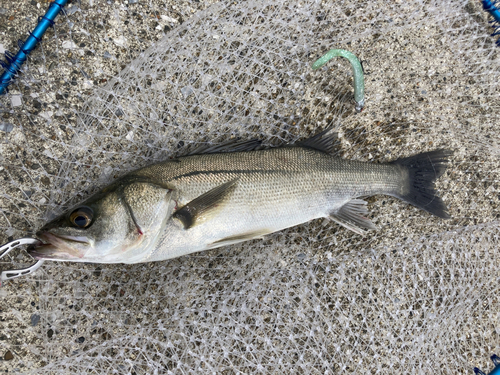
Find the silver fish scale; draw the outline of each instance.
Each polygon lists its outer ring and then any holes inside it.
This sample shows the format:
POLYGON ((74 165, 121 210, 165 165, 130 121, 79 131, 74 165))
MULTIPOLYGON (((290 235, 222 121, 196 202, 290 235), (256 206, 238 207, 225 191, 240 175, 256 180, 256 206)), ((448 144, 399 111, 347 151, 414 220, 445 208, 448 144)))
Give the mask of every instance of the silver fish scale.
POLYGON ((375 164, 341 159, 316 150, 300 147, 285 147, 259 151, 196 155, 156 164, 137 171, 132 174, 145 177, 172 189, 172 196, 178 209, 208 191, 236 178, 236 187, 213 212, 189 229, 182 229, 176 220, 170 220, 157 246, 143 261, 148 261, 164 259, 234 243, 242 236, 246 239, 257 237, 321 217, 325 217, 356 197, 378 194, 393 194, 401 190, 404 177, 399 166, 391 164, 375 164))
POLYGON ((348 195, 361 191, 361 195, 368 193, 372 194, 385 193, 401 187, 401 170, 394 164, 377 164, 343 159, 331 156, 322 152, 301 147, 284 147, 274 149, 259 151, 197 155, 179 158, 175 160, 155 164, 131 173, 135 175, 146 176, 155 181, 176 188, 185 184, 190 185, 195 181, 204 186, 184 186, 189 190, 199 188, 201 192, 205 192, 211 188, 235 178, 250 182, 256 179, 268 178, 275 179, 274 183, 282 183, 291 179, 296 183, 307 182, 314 182, 314 190, 334 189, 337 194, 345 189, 348 195), (210 187, 204 184, 215 184, 210 187))

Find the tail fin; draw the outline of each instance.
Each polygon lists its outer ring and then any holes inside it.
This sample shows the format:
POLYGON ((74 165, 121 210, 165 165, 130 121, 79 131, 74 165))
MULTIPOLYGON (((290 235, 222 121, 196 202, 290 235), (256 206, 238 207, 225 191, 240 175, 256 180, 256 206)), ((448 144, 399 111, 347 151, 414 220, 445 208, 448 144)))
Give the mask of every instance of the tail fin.
POLYGON ((448 159, 454 152, 442 149, 429 152, 423 153, 406 158, 399 159, 392 162, 407 169, 408 173, 408 188, 404 194, 395 196, 417 207, 427 211, 441 218, 447 219, 450 218, 445 204, 436 194, 434 187, 434 181, 444 173, 448 159))

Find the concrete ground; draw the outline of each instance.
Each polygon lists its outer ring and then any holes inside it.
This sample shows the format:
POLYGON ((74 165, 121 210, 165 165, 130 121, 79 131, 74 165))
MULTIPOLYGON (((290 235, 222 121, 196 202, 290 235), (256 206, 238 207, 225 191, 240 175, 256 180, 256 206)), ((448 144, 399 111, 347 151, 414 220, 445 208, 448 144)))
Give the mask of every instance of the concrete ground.
MULTIPOLYGON (((58 213, 129 170, 185 152, 203 142, 219 143, 233 136, 258 137, 271 146, 296 141, 331 125, 339 128, 339 156, 379 163, 440 147, 456 151, 448 170, 436 187, 450 208, 452 220, 443 221, 390 197, 369 198, 370 217, 380 229, 361 238, 329 221, 318 220, 244 244, 157 263, 134 265, 109 265, 47 262, 36 274, 5 283, 0 290, 0 371, 7 373, 319 373, 470 373, 474 365, 490 369, 489 355, 500 352, 498 227, 499 209, 498 180, 499 54, 489 33, 487 16, 476 2, 458 1, 415 3, 388 1, 290 5, 289 18, 286 5, 230 2, 210 7, 216 1, 74 1, 32 56, 22 76, 0 100, 0 243, 31 234, 50 216, 58 213), (337 60, 319 72, 308 71, 313 60, 331 47, 351 49, 365 62, 367 105, 358 116, 353 111, 349 65, 337 60), (165 37, 154 54, 146 49, 165 37), (139 69, 148 65, 153 73, 139 69)), ((0 0, 0 50, 16 50, 16 39, 24 39, 48 2, 0 0)), ((32 260, 22 251, 0 262, 1 270, 19 267, 32 260)))

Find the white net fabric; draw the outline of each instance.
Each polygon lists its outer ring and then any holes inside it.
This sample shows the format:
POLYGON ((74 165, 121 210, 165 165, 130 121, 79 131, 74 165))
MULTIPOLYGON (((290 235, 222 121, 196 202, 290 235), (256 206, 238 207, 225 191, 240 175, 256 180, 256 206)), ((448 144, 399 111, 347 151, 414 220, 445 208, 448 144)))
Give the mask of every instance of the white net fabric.
MULTIPOLYGON (((456 150, 448 171, 439 181, 438 188, 454 219, 443 221, 395 199, 379 196, 368 200, 374 221, 381 229, 362 238, 328 221, 318 220, 255 241, 157 263, 125 266, 47 262, 35 275, 9 282, 0 292, 1 371, 39 374, 290 373, 471 373, 473 365, 490 369, 489 354, 500 352, 499 162, 500 56, 479 3, 464 1, 376 1, 372 2, 262 1, 205 3, 97 1, 71 5, 30 58, 21 77, 10 88, 10 93, 0 98, 0 242, 31 234, 51 215, 55 215, 126 172, 153 162, 186 153, 203 143, 218 144, 232 137, 259 138, 271 146, 296 141, 333 125, 339 132, 339 154, 347 158, 382 162, 442 147, 456 150), (314 72, 310 65, 330 48, 346 48, 366 62, 366 110, 355 115, 350 65, 340 58, 314 72)), ((0 26, 0 48, 14 50, 14 41, 25 36, 26 16, 35 19, 41 12, 34 3, 20 5, 0 0, 0 15, 9 21, 0 26)), ((17 268, 30 261, 24 253, 2 259, 1 269, 17 268)))

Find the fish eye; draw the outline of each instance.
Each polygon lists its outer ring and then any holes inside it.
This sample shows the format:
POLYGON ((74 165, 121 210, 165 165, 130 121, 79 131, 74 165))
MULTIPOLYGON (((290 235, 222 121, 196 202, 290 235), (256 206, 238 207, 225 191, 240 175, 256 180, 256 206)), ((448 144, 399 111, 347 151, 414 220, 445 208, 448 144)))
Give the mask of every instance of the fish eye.
POLYGON ((85 228, 89 227, 92 222, 93 216, 93 212, 89 207, 83 206, 76 209, 71 213, 69 218, 71 223, 75 226, 79 228, 85 228))

